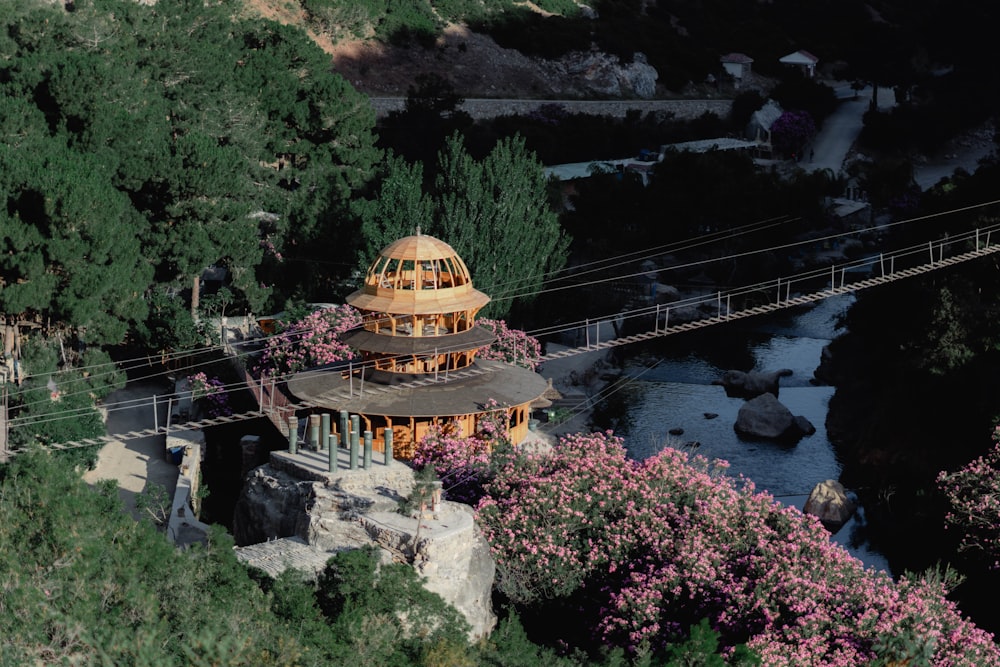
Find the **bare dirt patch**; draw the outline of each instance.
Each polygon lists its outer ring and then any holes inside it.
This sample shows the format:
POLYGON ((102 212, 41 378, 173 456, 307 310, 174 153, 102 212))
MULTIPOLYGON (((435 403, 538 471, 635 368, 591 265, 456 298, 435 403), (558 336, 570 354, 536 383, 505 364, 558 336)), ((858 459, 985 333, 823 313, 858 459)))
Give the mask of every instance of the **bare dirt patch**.
POLYGON ((491 37, 473 32, 463 26, 449 25, 431 49, 389 47, 373 42, 351 42, 335 44, 331 53, 335 69, 360 91, 374 96, 404 96, 420 73, 435 73, 445 78, 463 95, 469 97, 497 97, 542 98, 565 93, 565 83, 557 65, 527 56, 515 50, 502 48, 491 37))
POLYGON ((501 47, 489 36, 473 32, 463 25, 448 25, 432 48, 405 48, 389 46, 370 40, 333 41, 330 35, 317 33, 307 28, 305 15, 297 3, 290 0, 246 0, 249 11, 261 17, 302 28, 323 50, 331 55, 334 70, 341 74, 359 91, 372 96, 404 97, 420 73, 435 73, 447 79, 461 95, 471 98, 549 98, 564 96, 572 98, 583 94, 559 64, 526 56, 518 51, 501 47))

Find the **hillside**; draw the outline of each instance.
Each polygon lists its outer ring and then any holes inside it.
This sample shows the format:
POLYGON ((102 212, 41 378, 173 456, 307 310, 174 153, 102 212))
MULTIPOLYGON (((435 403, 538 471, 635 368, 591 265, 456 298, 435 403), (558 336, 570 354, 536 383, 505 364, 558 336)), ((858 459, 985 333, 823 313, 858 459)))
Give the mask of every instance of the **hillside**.
MULTIPOLYGON (((359 91, 372 96, 406 96, 408 88, 420 73, 434 73, 448 79, 459 94, 467 98, 605 99, 638 97, 678 97, 658 84, 653 95, 637 95, 633 86, 625 80, 633 75, 623 71, 621 58, 597 51, 576 54, 556 60, 528 56, 515 49, 501 47, 491 36, 473 31, 464 25, 448 24, 432 48, 391 46, 374 40, 333 40, 329 34, 320 34, 309 28, 304 11, 279 0, 247 0, 250 9, 261 16, 304 29, 315 42, 332 57, 334 70, 341 74, 359 91)), ((698 91, 696 97, 717 96, 717 91, 698 91)))

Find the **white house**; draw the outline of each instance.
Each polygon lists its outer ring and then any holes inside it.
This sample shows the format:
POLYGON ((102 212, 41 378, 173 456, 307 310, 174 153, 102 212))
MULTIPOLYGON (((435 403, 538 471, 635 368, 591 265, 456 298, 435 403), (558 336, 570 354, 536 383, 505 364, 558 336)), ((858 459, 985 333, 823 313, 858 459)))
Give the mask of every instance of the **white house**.
POLYGON ((756 143, 758 153, 769 157, 772 151, 771 132, 771 127, 784 111, 780 105, 774 100, 769 100, 764 106, 753 113, 745 134, 748 139, 756 143))
POLYGON ((737 81, 740 81, 745 76, 750 74, 753 61, 747 54, 733 52, 725 55, 719 59, 725 71, 737 81))
POLYGON ((819 58, 805 50, 800 50, 779 58, 779 62, 789 65, 796 66, 802 69, 806 76, 810 78, 814 77, 819 58))

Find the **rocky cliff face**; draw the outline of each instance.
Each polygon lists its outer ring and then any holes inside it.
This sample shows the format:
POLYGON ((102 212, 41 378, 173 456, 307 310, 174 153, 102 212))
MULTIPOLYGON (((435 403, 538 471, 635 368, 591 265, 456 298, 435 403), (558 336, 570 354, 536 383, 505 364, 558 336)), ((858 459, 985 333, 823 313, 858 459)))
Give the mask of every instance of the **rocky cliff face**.
MULTIPOLYGON (((472 626, 471 638, 483 637, 491 631, 496 620, 490 604, 495 567, 486 542, 474 521, 471 507, 443 500, 434 512, 429 510, 420 517, 397 513, 398 502, 411 494, 414 484, 412 469, 402 464, 376 465, 368 470, 343 470, 330 474, 304 471, 280 456, 272 456, 271 462, 250 472, 234 514, 233 531, 237 543, 244 546, 290 537, 298 537, 320 556, 371 545, 381 548, 384 559, 408 562, 425 578, 425 587, 456 607, 472 626)), ((253 549, 247 549, 244 560, 254 566, 253 549)))
POLYGON ((394 47, 371 41, 342 42, 329 47, 335 70, 346 78, 358 90, 371 96, 405 96, 419 74, 436 73, 448 80, 459 94, 466 98, 602 99, 649 99, 664 91, 657 90, 658 73, 639 52, 630 63, 623 62, 617 56, 595 51, 574 52, 553 61, 527 56, 513 49, 501 47, 489 36, 471 31, 463 26, 450 25, 446 28, 433 49, 394 47))

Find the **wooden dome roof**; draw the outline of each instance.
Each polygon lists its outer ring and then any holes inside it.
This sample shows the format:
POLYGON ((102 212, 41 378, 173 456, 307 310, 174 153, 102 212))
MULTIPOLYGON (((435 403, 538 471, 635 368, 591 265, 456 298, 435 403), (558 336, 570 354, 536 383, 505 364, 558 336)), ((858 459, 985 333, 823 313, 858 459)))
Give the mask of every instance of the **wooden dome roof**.
POLYGON ((367 271, 364 286, 347 297, 347 302, 359 310, 395 314, 428 314, 478 310, 491 300, 487 295, 475 289, 468 269, 464 262, 450 245, 432 236, 422 235, 418 231, 415 235, 404 237, 385 247, 367 271))

